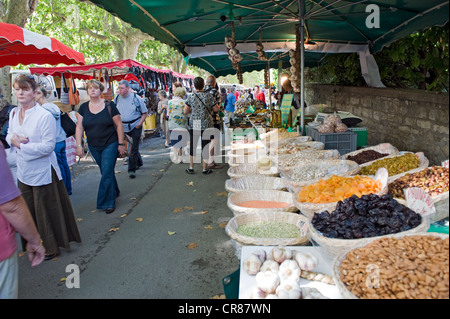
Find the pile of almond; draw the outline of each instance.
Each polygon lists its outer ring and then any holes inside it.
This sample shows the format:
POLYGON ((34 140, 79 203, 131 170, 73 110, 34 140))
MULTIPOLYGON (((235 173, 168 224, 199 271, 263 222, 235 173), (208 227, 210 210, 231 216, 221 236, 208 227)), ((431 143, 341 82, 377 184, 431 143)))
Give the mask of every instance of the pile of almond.
POLYGON ((368 299, 449 299, 449 237, 443 238, 432 235, 413 235, 400 238, 384 238, 374 241, 363 247, 352 250, 346 256, 339 267, 340 278, 350 292, 359 298, 368 299))

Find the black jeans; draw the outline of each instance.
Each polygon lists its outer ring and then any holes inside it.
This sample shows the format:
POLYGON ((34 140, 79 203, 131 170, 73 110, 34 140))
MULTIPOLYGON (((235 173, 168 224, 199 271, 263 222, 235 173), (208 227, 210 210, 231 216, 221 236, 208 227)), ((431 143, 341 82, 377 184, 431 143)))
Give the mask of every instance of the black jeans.
POLYGON ((141 156, 139 152, 139 145, 142 132, 142 127, 140 128, 135 128, 126 134, 131 137, 132 141, 132 146, 129 154, 128 167, 128 172, 135 172, 137 168, 143 165, 142 157, 141 156))

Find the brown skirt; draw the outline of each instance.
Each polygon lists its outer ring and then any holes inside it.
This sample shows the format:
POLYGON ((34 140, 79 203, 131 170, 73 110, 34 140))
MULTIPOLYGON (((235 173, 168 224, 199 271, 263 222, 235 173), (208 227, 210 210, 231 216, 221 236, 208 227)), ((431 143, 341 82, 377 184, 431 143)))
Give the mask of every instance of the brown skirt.
POLYGON ((29 186, 18 181, 18 186, 27 204, 42 240, 47 254, 59 254, 59 247, 64 247, 66 251, 70 251, 70 242, 81 242, 81 238, 74 215, 73 209, 63 181, 59 181, 56 173, 52 167, 52 183, 47 185, 39 186, 29 186))

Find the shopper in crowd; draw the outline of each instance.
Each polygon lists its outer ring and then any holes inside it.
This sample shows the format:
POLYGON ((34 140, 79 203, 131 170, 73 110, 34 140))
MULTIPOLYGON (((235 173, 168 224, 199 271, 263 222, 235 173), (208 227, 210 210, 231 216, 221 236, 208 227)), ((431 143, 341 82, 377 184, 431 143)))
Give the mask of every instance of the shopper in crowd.
POLYGON ((72 206, 64 184, 54 150, 56 142, 56 121, 52 114, 40 106, 35 100, 37 93, 37 85, 33 77, 27 76, 21 76, 15 79, 13 86, 18 103, 18 107, 11 112, 7 140, 8 144, 17 152, 17 170, 18 186, 28 206, 47 251, 46 259, 51 259, 60 253, 60 246, 70 251, 70 241, 81 242, 81 238, 77 226, 72 206))
POLYGON ((224 110, 225 106, 225 105, 227 97, 227 92, 226 88, 222 87, 220 90, 221 104, 224 110))
POLYGON ((236 99, 234 92, 234 88, 231 88, 230 91, 227 96, 225 108, 225 112, 229 120, 231 120, 234 116, 235 109, 236 99))
POLYGON ((237 100, 239 100, 240 95, 240 91, 239 90, 235 88, 234 94, 237 102, 237 100))
POLYGON ((162 138, 165 138, 165 148, 169 147, 170 141, 169 130, 167 121, 168 121, 167 113, 168 97, 166 91, 162 90, 161 89, 158 93, 159 100, 158 104, 158 108, 157 112, 160 116, 160 134, 162 138))
POLYGON ((255 99, 260 100, 263 104, 264 107, 266 107, 265 95, 264 93, 261 89, 259 85, 256 85, 255 88, 255 95, 254 93, 255 99))
POLYGON ((252 100, 254 99, 253 95, 251 91, 251 89, 247 89, 249 90, 246 90, 246 99, 248 100, 252 100))
POLYGON ((130 178, 136 178, 136 170, 143 166, 143 162, 141 154, 139 152, 139 146, 143 128, 143 124, 148 114, 148 110, 142 98, 136 93, 131 90, 128 80, 120 80, 118 87, 118 94, 114 100, 122 120, 124 133, 130 137, 131 142, 131 146, 129 154, 128 167, 128 173, 130 178))
POLYGON ((191 114, 188 126, 190 137, 190 166, 185 170, 189 174, 194 174, 194 159, 199 138, 201 139, 202 151, 201 153, 203 170, 203 174, 208 174, 213 173, 211 169, 207 168, 207 163, 209 156, 209 146, 210 138, 214 131, 213 124, 212 113, 220 111, 219 110, 216 99, 209 93, 203 91, 205 84, 204 79, 200 77, 196 77, 194 80, 194 85, 196 92, 192 94, 187 98, 184 110, 184 114, 191 114))
POLYGON ((9 170, 3 146, 0 144, 0 180, 2 184, 0 188, 0 299, 14 299, 18 298, 18 261, 16 233, 17 231, 27 242, 26 248, 31 266, 37 266, 45 259, 45 249, 42 242, 28 207, 9 170))
POLYGON ((184 113, 186 90, 182 87, 177 87, 174 91, 174 97, 168 103, 168 124, 170 140, 171 152, 171 158, 173 162, 177 164, 181 163, 182 159, 182 152, 184 147, 186 147, 189 140, 189 134, 186 127, 186 116, 184 113))
POLYGON ((218 112, 212 112, 213 120, 213 126, 215 130, 215 134, 211 135, 210 146, 210 154, 208 162, 208 168, 213 169, 219 169, 223 167, 215 163, 214 158, 215 155, 219 155, 221 150, 220 143, 220 139, 222 127, 222 119, 219 114, 221 109, 221 99, 217 82, 215 76, 209 75, 206 79, 206 83, 204 91, 212 95, 216 103, 219 110, 218 112))
POLYGON ((62 177, 64 183, 68 194, 71 195, 72 193, 71 174, 69 166, 67 161, 66 150, 66 141, 67 136, 64 130, 61 125, 61 111, 59 107, 53 103, 50 103, 47 99, 48 93, 45 87, 39 86, 37 90, 35 101, 52 114, 56 121, 56 143, 54 152, 55 152, 62 177))
POLYGON ((14 181, 17 183, 17 171, 16 156, 16 152, 10 146, 6 141, 6 137, 8 129, 9 123, 9 115, 12 109, 16 107, 15 105, 10 105, 8 101, 5 98, 3 94, 3 89, 0 83, 0 140, 5 149, 7 161, 12 173, 14 181))
POLYGON ((87 81, 87 92, 90 100, 81 105, 77 114, 76 140, 77 144, 77 155, 81 157, 84 155, 84 149, 82 143, 84 133, 86 133, 88 148, 100 169, 101 177, 97 195, 97 209, 103 209, 108 215, 115 210, 116 198, 120 193, 115 175, 115 166, 118 154, 122 155, 126 155, 126 148, 124 142, 124 132, 120 114, 114 102, 104 100, 101 97, 104 87, 102 83, 95 79, 87 81))

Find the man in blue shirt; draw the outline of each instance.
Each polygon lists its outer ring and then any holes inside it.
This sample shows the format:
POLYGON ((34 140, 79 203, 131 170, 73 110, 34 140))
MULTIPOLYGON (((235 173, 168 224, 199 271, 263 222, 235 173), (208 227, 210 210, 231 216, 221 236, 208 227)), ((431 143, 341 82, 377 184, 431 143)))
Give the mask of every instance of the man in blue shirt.
POLYGON ((114 101, 121 115, 124 130, 125 134, 131 137, 132 141, 131 151, 129 155, 128 168, 129 178, 135 178, 135 171, 143 165, 142 157, 139 152, 139 144, 142 132, 142 126, 148 114, 148 110, 144 103, 143 99, 133 92, 128 81, 124 80, 119 82, 118 90, 119 94, 114 101))
POLYGON ((234 116, 236 99, 235 94, 235 90, 233 87, 229 92, 226 99, 225 107, 225 111, 228 118, 230 121, 234 116))

